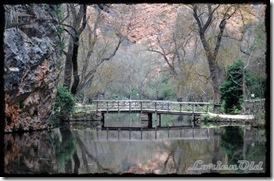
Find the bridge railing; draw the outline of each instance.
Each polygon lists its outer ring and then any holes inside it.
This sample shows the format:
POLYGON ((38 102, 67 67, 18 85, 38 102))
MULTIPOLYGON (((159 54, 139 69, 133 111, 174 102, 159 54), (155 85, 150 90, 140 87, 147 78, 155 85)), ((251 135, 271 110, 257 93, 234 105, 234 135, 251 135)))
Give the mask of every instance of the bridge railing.
POLYGON ((191 112, 207 112, 212 108, 212 104, 208 102, 181 102, 169 101, 165 101, 137 100, 93 100, 92 103, 93 106, 96 111, 104 110, 109 111, 113 110, 117 111, 124 110, 138 110, 140 111, 145 110, 164 111, 191 112))

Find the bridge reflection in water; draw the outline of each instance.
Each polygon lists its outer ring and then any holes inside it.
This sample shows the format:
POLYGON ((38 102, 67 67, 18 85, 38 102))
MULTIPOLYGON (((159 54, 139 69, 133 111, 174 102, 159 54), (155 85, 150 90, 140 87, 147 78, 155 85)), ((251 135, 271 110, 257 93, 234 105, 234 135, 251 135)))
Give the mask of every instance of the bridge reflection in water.
POLYGON ((135 141, 149 141, 176 140, 204 140, 209 139, 214 136, 213 130, 206 128, 182 128, 184 127, 178 128, 170 128, 166 127, 168 128, 152 129, 142 129, 144 128, 136 129, 114 128, 96 129, 92 129, 91 128, 89 138, 95 141, 130 141, 128 140, 135 141))

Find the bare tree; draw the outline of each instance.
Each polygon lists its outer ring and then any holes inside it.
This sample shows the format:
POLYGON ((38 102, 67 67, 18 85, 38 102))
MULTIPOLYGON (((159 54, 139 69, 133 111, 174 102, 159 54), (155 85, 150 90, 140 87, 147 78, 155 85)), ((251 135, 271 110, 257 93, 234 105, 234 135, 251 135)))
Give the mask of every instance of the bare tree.
POLYGON ((214 102, 218 102, 220 98, 219 86, 221 81, 220 80, 222 76, 222 71, 217 61, 217 57, 220 47, 225 28, 226 28, 227 21, 235 14, 239 6, 235 5, 223 6, 224 10, 221 10, 225 12, 221 15, 221 20, 219 23, 219 32, 216 37, 215 46, 212 47, 207 37, 207 33, 206 32, 216 19, 214 16, 216 14, 217 10, 221 7, 220 5, 216 5, 214 6, 210 4, 207 5, 207 10, 203 10, 202 5, 198 5, 194 4, 196 5, 192 5, 193 12, 193 16, 196 21, 196 23, 198 27, 199 36, 206 54, 207 59, 209 67, 210 75, 212 83, 213 89, 213 98, 214 102))
POLYGON ((163 60, 164 60, 173 79, 177 81, 177 86, 176 84, 177 90, 177 98, 181 100, 181 92, 182 86, 186 86, 187 85, 182 85, 178 82, 182 82, 182 80, 186 80, 189 75, 194 67, 194 62, 188 61, 186 57, 187 51, 187 47, 193 36, 192 31, 193 33, 193 29, 183 33, 176 28, 168 38, 164 38, 168 40, 163 40, 158 36, 157 35, 156 42, 156 46, 148 48, 148 51, 156 53, 162 56, 163 60))
MULTIPOLYGON (((86 34, 88 38, 88 44, 86 48, 87 50, 84 56, 84 60, 82 65, 81 78, 79 85, 76 91, 77 94, 86 92, 84 90, 89 88, 92 84, 95 76, 97 72, 104 63, 109 61, 113 59, 119 49, 120 46, 123 41, 124 40, 131 29, 130 29, 132 17, 133 12, 131 12, 131 16, 127 20, 128 17, 123 18, 118 21, 114 11, 112 6, 107 6, 107 11, 103 12, 101 8, 96 8, 96 17, 93 26, 89 25, 86 34), (112 30, 115 35, 113 39, 113 42, 103 41, 104 38, 102 33, 99 38, 97 32, 97 31, 103 23, 107 23, 102 20, 102 16, 108 16, 109 13, 114 13, 109 16, 113 16, 114 20, 111 21, 112 30), (119 41, 115 42, 115 40, 117 37, 119 41), (114 43, 114 46, 110 45, 114 43)), ((126 8, 131 8, 130 6, 126 8)))

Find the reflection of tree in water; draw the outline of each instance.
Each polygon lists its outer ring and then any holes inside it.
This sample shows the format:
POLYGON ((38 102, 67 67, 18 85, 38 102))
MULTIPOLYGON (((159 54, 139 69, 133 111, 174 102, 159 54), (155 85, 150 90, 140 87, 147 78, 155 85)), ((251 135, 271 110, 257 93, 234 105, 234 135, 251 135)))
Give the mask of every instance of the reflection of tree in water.
POLYGON ((82 162, 86 173, 90 173, 88 160, 87 157, 91 160, 91 162, 96 164, 97 168, 96 172, 105 172, 110 171, 102 166, 96 158, 90 153, 89 152, 85 145, 82 141, 76 131, 73 134, 68 123, 67 125, 63 125, 60 129, 62 139, 61 143, 58 138, 55 141, 55 145, 56 157, 58 161, 58 164, 60 169, 65 171, 65 173, 72 173, 78 174, 79 172, 80 164, 81 160, 80 160, 82 157, 82 162), (77 148, 76 150, 77 145, 78 145, 81 152, 81 158, 79 158, 80 153, 77 154, 77 148), (74 164, 74 169, 73 167, 74 164), (72 171, 73 168, 73 172, 72 171))
POLYGON ((175 173, 179 174, 188 173, 187 169, 193 165, 196 160, 202 160, 205 162, 210 162, 212 154, 214 154, 213 146, 213 142, 211 141, 197 140, 193 140, 191 141, 179 141, 175 142, 170 146, 165 149, 170 151, 169 152, 168 156, 165 162, 164 163, 164 172, 168 172, 175 173))
POLYGON ((85 145, 80 138, 80 137, 77 132, 74 132, 75 138, 76 136, 77 144, 78 144, 80 149, 81 149, 82 158, 83 160, 83 164, 87 173, 89 172, 89 167, 87 159, 87 157, 94 163, 96 163, 97 168, 96 172, 100 173, 101 172, 111 172, 111 170, 107 168, 104 168, 100 163, 96 157, 95 157, 90 153, 89 152, 85 145))
POLYGON ((238 160, 244 159, 243 158, 243 132, 241 128, 239 127, 235 127, 229 126, 224 128, 224 132, 221 136, 221 146, 224 150, 228 157, 228 163, 231 164, 237 164, 238 160))
POLYGON ((61 135, 62 137, 62 141, 61 141, 56 137, 54 145, 55 145, 55 150, 56 156, 58 163, 58 167, 63 170, 64 168, 65 172, 66 173, 74 173, 78 173, 78 168, 79 170, 80 162, 77 153, 76 146, 76 142, 74 136, 73 136, 69 127, 69 125, 64 125, 64 126, 60 128, 61 135), (74 162, 74 168, 73 172, 72 171, 72 158, 74 162))
POLYGON ((128 172, 143 173, 148 173, 167 174, 171 173, 182 174, 187 173, 187 169, 192 166, 195 160, 202 160, 210 162, 211 157, 213 150, 212 146, 212 142, 208 141, 200 140, 183 141, 182 140, 178 141, 175 141, 170 144, 166 142, 168 144, 163 143, 161 150, 161 152, 155 154, 155 157, 147 161, 146 163, 140 164, 136 167, 131 168, 128 172))

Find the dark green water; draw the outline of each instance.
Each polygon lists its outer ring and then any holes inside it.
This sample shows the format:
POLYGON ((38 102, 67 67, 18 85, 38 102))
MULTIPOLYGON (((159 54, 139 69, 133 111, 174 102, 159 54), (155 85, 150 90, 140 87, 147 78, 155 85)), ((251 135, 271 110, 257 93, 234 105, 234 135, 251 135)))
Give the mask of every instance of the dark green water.
POLYGON ((171 173, 182 174, 198 174, 212 172, 216 172, 225 174, 232 173, 251 173, 264 172, 265 168, 265 135, 264 130, 250 127, 231 127, 210 128, 208 132, 199 131, 200 129, 194 131, 196 137, 191 137, 193 132, 190 129, 182 131, 181 137, 176 133, 171 130, 169 137, 166 136, 168 132, 157 133, 157 140, 153 131, 144 133, 142 141, 137 138, 140 132, 133 133, 130 141, 126 132, 120 134, 119 141, 117 137, 117 132, 109 132, 107 140, 105 131, 99 131, 99 140, 97 131, 86 124, 78 123, 47 131, 19 134, 6 134, 4 138, 5 144, 5 173, 16 174, 35 174, 44 173, 48 174, 69 173, 85 174, 100 173, 112 173, 116 174, 125 173, 133 173, 142 174, 146 173, 165 174, 171 173), (199 169, 199 165, 208 165, 212 164, 219 165, 239 165, 238 160, 247 160, 251 166, 253 160, 255 165, 262 162, 261 170, 255 170, 250 167, 250 170, 230 170, 218 170, 211 168, 199 169), (198 169, 194 170, 189 169, 196 163, 198 163, 198 169))

